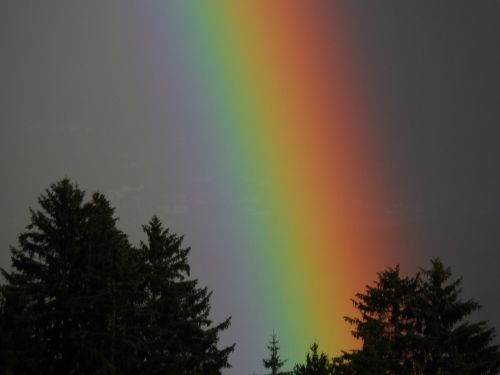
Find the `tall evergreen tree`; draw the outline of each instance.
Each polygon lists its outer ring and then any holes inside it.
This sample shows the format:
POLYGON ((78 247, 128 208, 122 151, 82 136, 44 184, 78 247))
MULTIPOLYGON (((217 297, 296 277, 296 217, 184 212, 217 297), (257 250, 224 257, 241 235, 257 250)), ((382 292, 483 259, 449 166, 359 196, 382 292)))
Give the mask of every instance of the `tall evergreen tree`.
POLYGON ((453 280, 450 268, 446 268, 439 259, 433 259, 431 262, 432 268, 422 270, 423 277, 419 289, 420 293, 421 347, 420 370, 422 374, 497 374, 500 370, 500 351, 498 345, 492 344, 495 336, 494 329, 488 327, 485 321, 473 323, 464 320, 481 307, 474 299, 462 300, 460 296, 462 279, 460 278, 453 280))
POLYGON ((352 360, 352 365, 359 373, 374 374, 385 374, 389 371, 396 374, 410 374, 415 365, 415 336, 417 332, 415 311, 417 302, 417 291, 419 276, 413 277, 401 277, 399 267, 387 269, 379 274, 375 286, 367 286, 365 294, 359 292, 353 302, 360 314, 357 318, 345 318, 354 328, 353 333, 354 337, 362 340, 362 349, 346 356, 352 360))
POLYGON ((354 318, 345 318, 354 326, 353 335, 362 340, 362 349, 347 353, 340 362, 344 373, 363 374, 408 374, 422 375, 453 374, 469 375, 478 374, 497 374, 500 369, 500 351, 498 345, 493 344, 494 330, 488 327, 486 322, 470 323, 465 319, 481 307, 472 299, 464 301, 460 298, 461 290, 461 279, 451 280, 451 272, 449 268, 445 268, 440 260, 431 260, 432 265, 431 269, 422 271, 413 277, 401 277, 398 268, 388 270, 379 274, 379 279, 374 287, 367 286, 366 293, 359 293, 353 301, 361 316, 354 318))
POLYGON ((15 374, 126 374, 129 367, 129 348, 133 339, 128 322, 131 301, 134 297, 132 263, 127 261, 131 256, 132 252, 125 235, 116 228, 112 208, 102 195, 95 194, 90 202, 84 203, 84 192, 65 178, 53 185, 39 198, 40 210, 31 210, 31 222, 20 236, 18 248, 12 248, 12 271, 1 270, 7 282, 2 288, 4 307, 5 347, 1 348, 7 367, 15 374))
POLYGON ((24 374, 65 373, 72 370, 71 366, 75 362, 76 344, 70 333, 74 322, 68 318, 68 301, 76 286, 71 271, 81 249, 82 231, 85 220, 83 201, 84 193, 66 179, 52 185, 39 199, 40 210, 31 210, 31 223, 27 226, 27 230, 19 236, 19 248, 12 247, 12 271, 1 270, 7 282, 2 289, 5 300, 6 346, 4 350, 8 360, 8 365, 14 373, 24 374))
POLYGON ((164 229, 156 216, 144 228, 149 240, 138 249, 132 248, 125 234, 117 229, 114 210, 102 194, 94 193, 89 202, 84 202, 84 192, 65 178, 53 185, 39 198, 40 210, 31 210, 31 222, 20 236, 18 247, 12 249, 12 271, 1 270, 6 282, 0 289, 0 372, 17 375, 48 374, 110 375, 147 374, 207 375, 220 374, 222 368, 229 367, 228 358, 235 345, 218 349, 219 334, 229 326, 230 319, 214 326, 209 317, 211 292, 199 286, 197 280, 189 278, 190 269, 187 260, 189 249, 182 246, 183 238, 164 229))
POLYGON ((263 362, 264 367, 271 370, 271 375, 277 375, 280 373, 280 369, 282 368, 286 361, 287 360, 282 360, 279 354, 279 345, 278 347, 279 342, 277 338, 275 333, 273 332, 271 340, 267 347, 270 353, 270 357, 268 359, 264 359, 263 362))
POLYGON ((79 343, 80 370, 86 373, 120 374, 135 373, 141 360, 136 359, 141 342, 139 327, 141 323, 140 303, 142 295, 140 289, 141 274, 137 272, 139 268, 138 257, 130 245, 125 234, 116 228, 117 220, 114 216, 114 210, 102 194, 94 193, 90 202, 85 206, 86 215, 84 248, 76 268, 79 286, 72 299, 73 307, 72 316, 77 317, 81 327, 73 332, 79 343))
POLYGON ((211 293, 205 288, 198 286, 198 281, 189 277, 190 269, 187 259, 190 249, 183 247, 183 237, 165 230, 160 220, 155 215, 144 229, 148 241, 141 244, 141 254, 144 266, 146 299, 145 306, 149 315, 147 329, 144 335, 147 339, 145 355, 144 373, 151 374, 155 373, 196 374, 220 374, 222 368, 230 367, 227 356, 234 350, 234 345, 222 349, 218 349, 219 334, 229 326, 230 318, 215 326, 209 318, 211 293))

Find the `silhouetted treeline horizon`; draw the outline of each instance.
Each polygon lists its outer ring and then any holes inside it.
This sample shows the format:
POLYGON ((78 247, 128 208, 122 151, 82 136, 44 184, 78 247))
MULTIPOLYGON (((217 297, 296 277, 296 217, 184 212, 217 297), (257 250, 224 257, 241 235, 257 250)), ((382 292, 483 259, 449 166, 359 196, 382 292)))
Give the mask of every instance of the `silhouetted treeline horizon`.
POLYGON ((109 202, 101 193, 95 193, 86 202, 85 193, 66 178, 50 186, 38 200, 40 208, 31 212, 31 221, 19 237, 18 246, 12 248, 12 271, 1 270, 7 282, 1 287, 0 344, 0 369, 3 374, 186 374, 219 374, 221 369, 229 366, 228 357, 235 345, 223 348, 218 347, 219 333, 229 327, 230 319, 214 325, 209 316, 211 293, 190 276, 190 267, 187 259, 190 248, 183 245, 183 237, 169 231, 156 216, 143 226, 146 240, 137 247, 131 245, 126 234, 117 229, 114 211, 109 202))
MULTIPOLYGON (((344 318, 351 327, 353 336, 361 341, 361 349, 343 351, 340 356, 331 357, 320 351, 318 343, 312 344, 303 364, 296 364, 290 374, 299 375, 385 375, 389 374, 428 375, 458 374, 463 375, 498 374, 500 369, 500 346, 494 343, 495 331, 485 321, 471 322, 467 319, 472 313, 480 309, 480 305, 473 299, 462 300, 461 295, 462 278, 452 278, 451 269, 444 266, 440 259, 432 259, 430 269, 422 269, 413 276, 402 276, 398 265, 379 273, 375 285, 368 285, 364 292, 357 293, 352 301, 357 311, 357 316, 344 318)), ((273 333, 273 338, 269 347, 272 358, 278 356, 273 344, 277 340, 273 333)), ((278 366, 272 374, 286 374, 280 371, 283 366, 278 366)))
MULTIPOLYGON (((91 374, 114 375, 140 374, 205 375, 219 374, 230 366, 230 355, 236 346, 219 347, 219 334, 230 327, 230 318, 218 323, 211 322, 210 313, 211 292, 190 275, 189 256, 190 248, 183 244, 184 237, 172 232, 155 215, 143 227, 145 240, 134 247, 125 233, 117 229, 114 209, 104 195, 95 192, 87 199, 84 191, 68 179, 62 179, 49 187, 38 199, 39 209, 30 210, 30 222, 19 236, 17 245, 10 247, 12 268, 0 270, 5 280, 0 287, 0 375, 91 374)), ((451 271, 438 259, 432 259, 430 269, 422 269, 413 276, 402 276, 398 266, 380 272, 374 285, 367 285, 365 291, 356 294, 352 299, 357 315, 344 318, 361 344, 359 349, 342 352, 341 356, 331 357, 320 351, 318 343, 312 343, 303 363, 291 364, 293 370, 283 371, 287 359, 281 358, 278 336, 274 331, 268 344, 269 356, 261 362, 270 375, 358 375, 407 374, 411 375, 466 374, 498 374, 500 369, 500 347, 494 343, 495 331, 485 321, 471 322, 468 318, 481 307, 474 299, 461 299, 461 278, 454 278, 451 271)))

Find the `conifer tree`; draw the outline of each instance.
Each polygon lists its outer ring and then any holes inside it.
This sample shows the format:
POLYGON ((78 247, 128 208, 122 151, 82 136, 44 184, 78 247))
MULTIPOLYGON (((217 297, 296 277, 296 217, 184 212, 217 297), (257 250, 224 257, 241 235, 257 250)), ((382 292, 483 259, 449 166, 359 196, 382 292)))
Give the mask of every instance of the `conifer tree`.
POLYGON ((31 210, 31 221, 25 232, 19 236, 19 248, 12 248, 12 271, 1 270, 7 282, 2 288, 2 294, 5 301, 3 318, 5 330, 5 345, 1 350, 8 368, 15 374, 117 374, 128 374, 131 345, 134 341, 129 322, 131 302, 134 296, 132 264, 127 261, 133 253, 125 235, 116 228, 112 209, 106 199, 100 194, 95 194, 90 202, 84 203, 84 192, 66 178, 53 185, 39 198, 40 210, 31 210))
POLYGON ((451 280, 451 270, 443 266, 439 259, 431 260, 432 267, 428 270, 422 270, 413 277, 400 277, 399 268, 392 268, 379 274, 379 278, 374 287, 367 285, 366 292, 357 294, 354 304, 360 313, 359 317, 345 319, 354 326, 353 335, 362 340, 362 348, 345 354, 338 362, 341 373, 366 374, 400 374, 423 375, 454 374, 468 375, 483 374, 497 374, 500 369, 500 348, 492 342, 495 336, 494 330, 488 327, 486 322, 470 323, 466 319, 481 307, 473 299, 465 300, 460 299, 462 278, 451 280))
POLYGON ((12 271, 1 270, 7 282, 2 289, 5 300, 4 310, 6 346, 3 350, 8 359, 8 365, 14 373, 33 374, 64 373, 70 371, 76 355, 76 344, 70 333, 74 322, 68 319, 67 311, 70 307, 68 300, 76 286, 70 271, 81 250, 82 230, 85 219, 83 205, 83 192, 66 179, 52 185, 39 199, 40 210, 31 210, 31 223, 27 226, 27 230, 19 236, 19 248, 12 247, 12 271))
POLYGON ((464 300, 460 299, 462 278, 453 280, 450 268, 446 268, 439 259, 432 259, 430 269, 422 269, 423 278, 419 287, 421 304, 419 312, 422 328, 421 332, 422 348, 420 361, 421 373, 430 375, 439 374, 497 374, 500 369, 500 350, 498 345, 493 344, 495 333, 493 328, 489 328, 484 321, 473 323, 464 320, 474 312, 480 309, 480 305, 472 299, 464 300))
POLYGON ((149 241, 136 250, 129 243, 127 236, 117 228, 113 209, 103 194, 95 193, 88 202, 84 202, 84 192, 65 178, 49 187, 39 199, 40 209, 31 211, 31 222, 20 236, 18 247, 12 249, 12 271, 1 270, 6 282, 0 289, 0 374, 27 375, 44 374, 113 375, 146 374, 211 375, 220 374, 222 368, 229 367, 228 357, 235 345, 218 349, 219 334, 229 326, 229 319, 215 326, 209 318, 211 293, 198 285, 198 280, 189 278, 190 270, 187 260, 189 249, 182 246, 183 238, 164 229, 157 217, 144 227, 149 241))
POLYGON ((125 234, 116 228, 117 220, 114 216, 114 210, 102 194, 94 193, 90 202, 85 206, 86 214, 84 249, 79 259, 80 263, 76 269, 80 274, 78 291, 74 292, 76 297, 72 315, 78 318, 81 329, 75 330, 74 335, 78 339, 81 363, 79 368, 84 369, 84 374, 103 370, 108 375, 134 373, 141 360, 136 359, 141 342, 139 327, 141 323, 140 303, 142 295, 140 289, 141 274, 137 272, 139 268, 138 257, 130 245, 125 234))
POLYGON ((187 259, 190 248, 183 248, 183 237, 164 229, 160 219, 155 216, 143 227, 147 237, 147 242, 141 244, 141 254, 144 266, 146 299, 145 305, 148 316, 148 327, 144 334, 148 343, 145 352, 144 374, 151 374, 159 372, 181 374, 220 374, 221 369, 229 367, 228 356, 234 349, 234 345, 221 349, 217 347, 220 332, 226 329, 230 323, 230 318, 217 325, 213 325, 209 317, 211 292, 203 287, 199 287, 196 279, 189 278, 190 268, 187 259))
POLYGON ((326 354, 322 352, 320 354, 318 351, 318 344, 315 342, 310 348, 310 353, 307 354, 305 364, 296 365, 294 369, 294 375, 332 375, 334 370, 326 354))
POLYGON ((279 354, 279 345, 278 347, 279 342, 277 338, 275 333, 273 332, 271 340, 267 347, 270 353, 270 357, 268 359, 264 359, 263 362, 264 367, 271 370, 271 375, 277 375, 280 373, 280 369, 282 368, 286 361, 287 360, 282 360, 279 354))
POLYGON ((378 274, 378 279, 374 286, 366 286, 366 293, 358 293, 352 302, 361 315, 355 318, 346 318, 347 322, 354 326, 353 334, 355 338, 362 340, 362 349, 346 356, 352 360, 352 365, 361 373, 384 374, 388 371, 392 373, 408 373, 415 365, 415 336, 417 332, 415 311, 417 298, 417 291, 419 276, 413 277, 400 277, 400 269, 396 266, 378 274))

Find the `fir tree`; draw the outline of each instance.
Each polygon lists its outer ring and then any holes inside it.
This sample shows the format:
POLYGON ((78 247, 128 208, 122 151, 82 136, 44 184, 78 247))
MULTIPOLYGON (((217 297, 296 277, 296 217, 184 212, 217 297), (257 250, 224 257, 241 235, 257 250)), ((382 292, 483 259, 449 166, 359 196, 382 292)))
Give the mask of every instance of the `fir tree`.
POLYGON ((40 210, 31 210, 31 222, 20 236, 18 248, 12 248, 12 271, 1 270, 7 282, 2 288, 2 294, 5 301, 3 318, 5 330, 4 345, 1 349, 7 367, 15 374, 127 374, 131 368, 131 347, 137 336, 133 337, 130 310, 136 288, 132 285, 135 279, 131 261, 132 250, 125 235, 116 228, 112 209, 106 199, 100 194, 95 194, 90 202, 84 203, 84 192, 66 179, 50 186, 39 199, 40 210))
POLYGON ((77 269, 79 273, 79 287, 75 294, 72 316, 76 317, 81 327, 73 332, 79 343, 79 354, 81 358, 79 369, 87 373, 103 371, 106 375, 134 373, 141 360, 134 360, 137 356, 141 342, 139 327, 141 323, 140 303, 142 296, 140 289, 141 274, 137 272, 139 267, 137 255, 131 247, 125 234, 116 228, 117 220, 114 216, 114 210, 102 194, 94 193, 90 202, 85 206, 86 214, 84 250, 81 255, 77 269))
POLYGON ((229 367, 228 356, 234 349, 234 345, 221 349, 217 347, 220 332, 226 329, 230 323, 230 318, 215 326, 209 318, 211 293, 205 288, 199 287, 197 279, 189 279, 190 269, 187 259, 190 249, 183 247, 183 237, 165 230, 160 220, 155 216, 144 228, 147 238, 147 243, 141 243, 141 254, 144 266, 146 299, 145 306, 149 317, 145 336, 148 342, 145 352, 144 373, 157 373, 162 370, 166 373, 187 374, 220 374, 221 369, 229 367))
POLYGON ((164 229, 156 216, 145 228, 148 242, 136 250, 131 246, 126 235, 117 228, 113 208, 102 194, 94 193, 89 202, 84 202, 84 192, 66 179, 53 184, 39 199, 40 209, 31 211, 31 222, 20 236, 18 248, 12 248, 12 271, 1 270, 6 282, 0 289, 0 371, 14 375, 51 374, 111 375, 146 374, 206 375, 220 374, 222 368, 229 367, 228 358, 235 345, 218 349, 219 334, 229 326, 229 318, 216 326, 209 318, 211 293, 198 285, 198 281, 189 277, 190 269, 187 260, 189 249, 182 246, 183 238, 164 229))
POLYGON ((307 354, 305 364, 297 365, 295 366, 293 374, 296 375, 332 375, 334 370, 326 354, 322 352, 320 354, 318 351, 318 344, 314 343, 310 348, 310 353, 307 354))
POLYGON ((485 374, 497 374, 500 368, 500 351, 498 345, 493 344, 494 330, 488 327, 486 322, 471 323, 465 319, 480 308, 479 304, 471 299, 463 301, 460 297, 462 279, 451 280, 451 270, 444 267, 441 261, 437 259, 431 261, 432 265, 431 269, 422 271, 413 277, 401 277, 397 268, 380 273, 375 286, 367 286, 366 292, 357 294, 354 304, 360 313, 359 317, 345 319, 354 326, 353 335, 362 340, 362 348, 346 354, 338 361, 338 367, 346 374, 409 374, 414 375, 460 374, 464 375, 485 374))
POLYGON ((270 353, 270 357, 268 359, 264 359, 263 362, 264 367, 271 370, 271 375, 277 375, 280 373, 280 369, 282 368, 286 361, 287 360, 282 360, 279 354, 279 345, 278 347, 279 342, 277 338, 275 333, 273 332, 271 340, 267 347, 270 353))
POLYGON ((360 373, 380 374, 393 373, 408 373, 415 365, 415 336, 417 332, 415 311, 417 298, 417 291, 419 276, 413 277, 401 277, 399 267, 387 269, 379 274, 375 286, 367 286, 365 293, 358 293, 352 302, 361 315, 355 318, 346 318, 347 322, 354 326, 353 334, 355 338, 362 340, 362 349, 354 352, 346 357, 352 361, 352 366, 360 373))
POLYGON ((70 373, 77 352, 76 343, 71 334, 75 322, 70 319, 67 312, 70 307, 69 299, 77 287, 71 271, 82 249, 83 227, 85 220, 83 201, 84 193, 66 179, 51 186, 39 199, 41 210, 31 210, 31 223, 27 226, 27 230, 19 236, 19 248, 12 247, 12 271, 1 270, 7 282, 2 289, 5 301, 4 312, 6 346, 2 348, 7 358, 7 364, 14 373, 27 374, 70 373))
POLYGON ((488 327, 485 321, 473 323, 464 320, 481 307, 474 299, 464 300, 460 299, 462 278, 452 280, 451 268, 446 268, 439 259, 434 259, 430 262, 432 266, 429 270, 422 269, 423 277, 419 288, 420 292, 420 313, 422 328, 420 365, 422 374, 497 374, 500 369, 500 353, 499 346, 492 343, 495 336, 494 329, 488 327))

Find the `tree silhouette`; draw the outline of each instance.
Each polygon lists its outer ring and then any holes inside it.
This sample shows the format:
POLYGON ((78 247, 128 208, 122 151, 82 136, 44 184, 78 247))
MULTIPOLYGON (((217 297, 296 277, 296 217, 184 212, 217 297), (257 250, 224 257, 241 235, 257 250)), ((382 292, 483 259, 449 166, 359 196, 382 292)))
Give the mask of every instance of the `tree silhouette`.
POLYGON ((183 237, 170 233, 168 229, 164 229, 158 217, 154 216, 143 228, 147 236, 147 243, 141 243, 140 253, 144 269, 144 286, 146 294, 145 306, 148 317, 148 324, 144 332, 148 342, 143 373, 150 374, 161 372, 180 374, 219 374, 221 368, 229 367, 228 356, 234 349, 234 345, 221 349, 217 348, 218 334, 229 326, 230 318, 213 327, 209 318, 210 308, 209 301, 211 294, 207 289, 198 287, 198 280, 189 279, 190 269, 187 259, 190 248, 182 248, 183 237))
POLYGON ((163 229, 159 218, 154 218, 144 228, 149 240, 138 249, 133 248, 124 233, 117 229, 114 210, 102 194, 94 193, 89 202, 84 202, 84 192, 65 178, 52 185, 39 198, 40 209, 31 211, 31 220, 25 231, 19 237, 18 247, 12 247, 12 271, 1 270, 6 282, 0 288, 0 372, 17 375, 87 374, 112 375, 175 373, 179 375, 220 374, 221 369, 229 366, 228 357, 235 347, 217 348, 219 332, 229 327, 229 319, 213 327, 209 318, 211 293, 198 286, 197 280, 189 278, 188 249, 182 248, 182 238, 163 229))
POLYGON ((322 352, 320 354, 318 351, 318 345, 316 342, 311 345, 310 350, 306 357, 306 363, 301 365, 296 365, 293 373, 296 375, 329 375, 333 374, 333 368, 326 354, 322 352))
POLYGON ((68 319, 77 319, 80 328, 72 330, 71 334, 79 344, 78 351, 81 363, 78 368, 88 373, 105 369, 105 373, 113 374, 132 373, 137 371, 140 361, 134 359, 141 345, 139 302, 142 294, 140 288, 141 274, 137 273, 138 268, 137 257, 125 234, 116 228, 117 220, 114 216, 114 210, 102 194, 94 193, 90 202, 85 206, 86 219, 84 248, 80 255, 79 263, 74 265, 73 271, 79 283, 69 301, 74 301, 72 308, 68 313, 68 319))
POLYGON ((414 367, 414 341, 417 323, 415 319, 418 278, 401 277, 399 267, 387 269, 379 274, 375 286, 367 286, 365 293, 358 293, 352 302, 361 315, 357 318, 345 318, 354 327, 353 336, 363 341, 363 347, 361 351, 357 351, 353 357, 353 364, 361 373, 384 374, 388 371, 392 373, 405 373, 414 367))
POLYGON ((263 362, 264 367, 271 370, 271 375, 277 375, 280 373, 280 369, 282 368, 286 361, 287 360, 282 360, 279 354, 279 345, 278 347, 279 342, 275 333, 273 332, 271 340, 267 346, 270 353, 270 357, 268 359, 264 359, 263 362))
POLYGON ((420 355, 421 373, 428 374, 458 373, 463 374, 497 374, 500 369, 500 355, 499 346, 492 344, 495 334, 493 328, 488 328, 485 321, 473 323, 463 320, 474 312, 480 309, 480 305, 472 299, 464 300, 460 299, 462 278, 451 280, 452 274, 450 268, 446 268, 439 259, 434 259, 430 262, 432 266, 429 270, 421 269, 423 277, 419 286, 420 304, 419 315, 421 327, 421 348, 420 355))
POLYGON ((81 373, 103 373, 110 374, 132 372, 131 359, 138 346, 138 336, 133 334, 130 323, 133 319, 131 306, 138 286, 131 264, 132 250, 125 235, 116 228, 116 219, 108 201, 101 194, 95 193, 89 203, 83 203, 84 192, 65 179, 53 185, 39 198, 40 210, 31 210, 31 222, 20 236, 18 248, 12 248, 12 272, 1 270, 8 283, 1 288, 5 303, 3 316, 6 341, 3 350, 6 368, 11 368, 14 373, 26 374, 81 373))
POLYGON ((12 247, 12 272, 1 271, 7 282, 1 289, 5 302, 4 313, 6 344, 2 349, 6 358, 6 368, 11 368, 16 373, 32 374, 71 371, 70 364, 76 362, 77 344, 70 336, 69 332, 75 321, 69 321, 66 311, 72 307, 68 300, 80 286, 75 274, 71 272, 83 249, 84 229, 86 225, 83 203, 83 192, 66 180, 53 185, 38 199, 41 209, 36 211, 31 210, 31 223, 27 226, 27 230, 19 236, 19 248, 12 247))
POLYGON ((493 344, 494 330, 487 327, 486 322, 471 323, 464 320, 481 307, 472 299, 464 301, 460 298, 462 279, 451 280, 451 272, 449 268, 445 268, 439 259, 433 259, 429 270, 422 270, 413 277, 400 277, 399 266, 382 272, 374 286, 367 286, 365 293, 358 293, 353 301, 360 314, 357 318, 345 318, 354 327, 353 335, 362 340, 362 349, 345 354, 341 362, 345 373, 368 374, 497 374, 500 368, 500 353, 498 345, 493 344))

